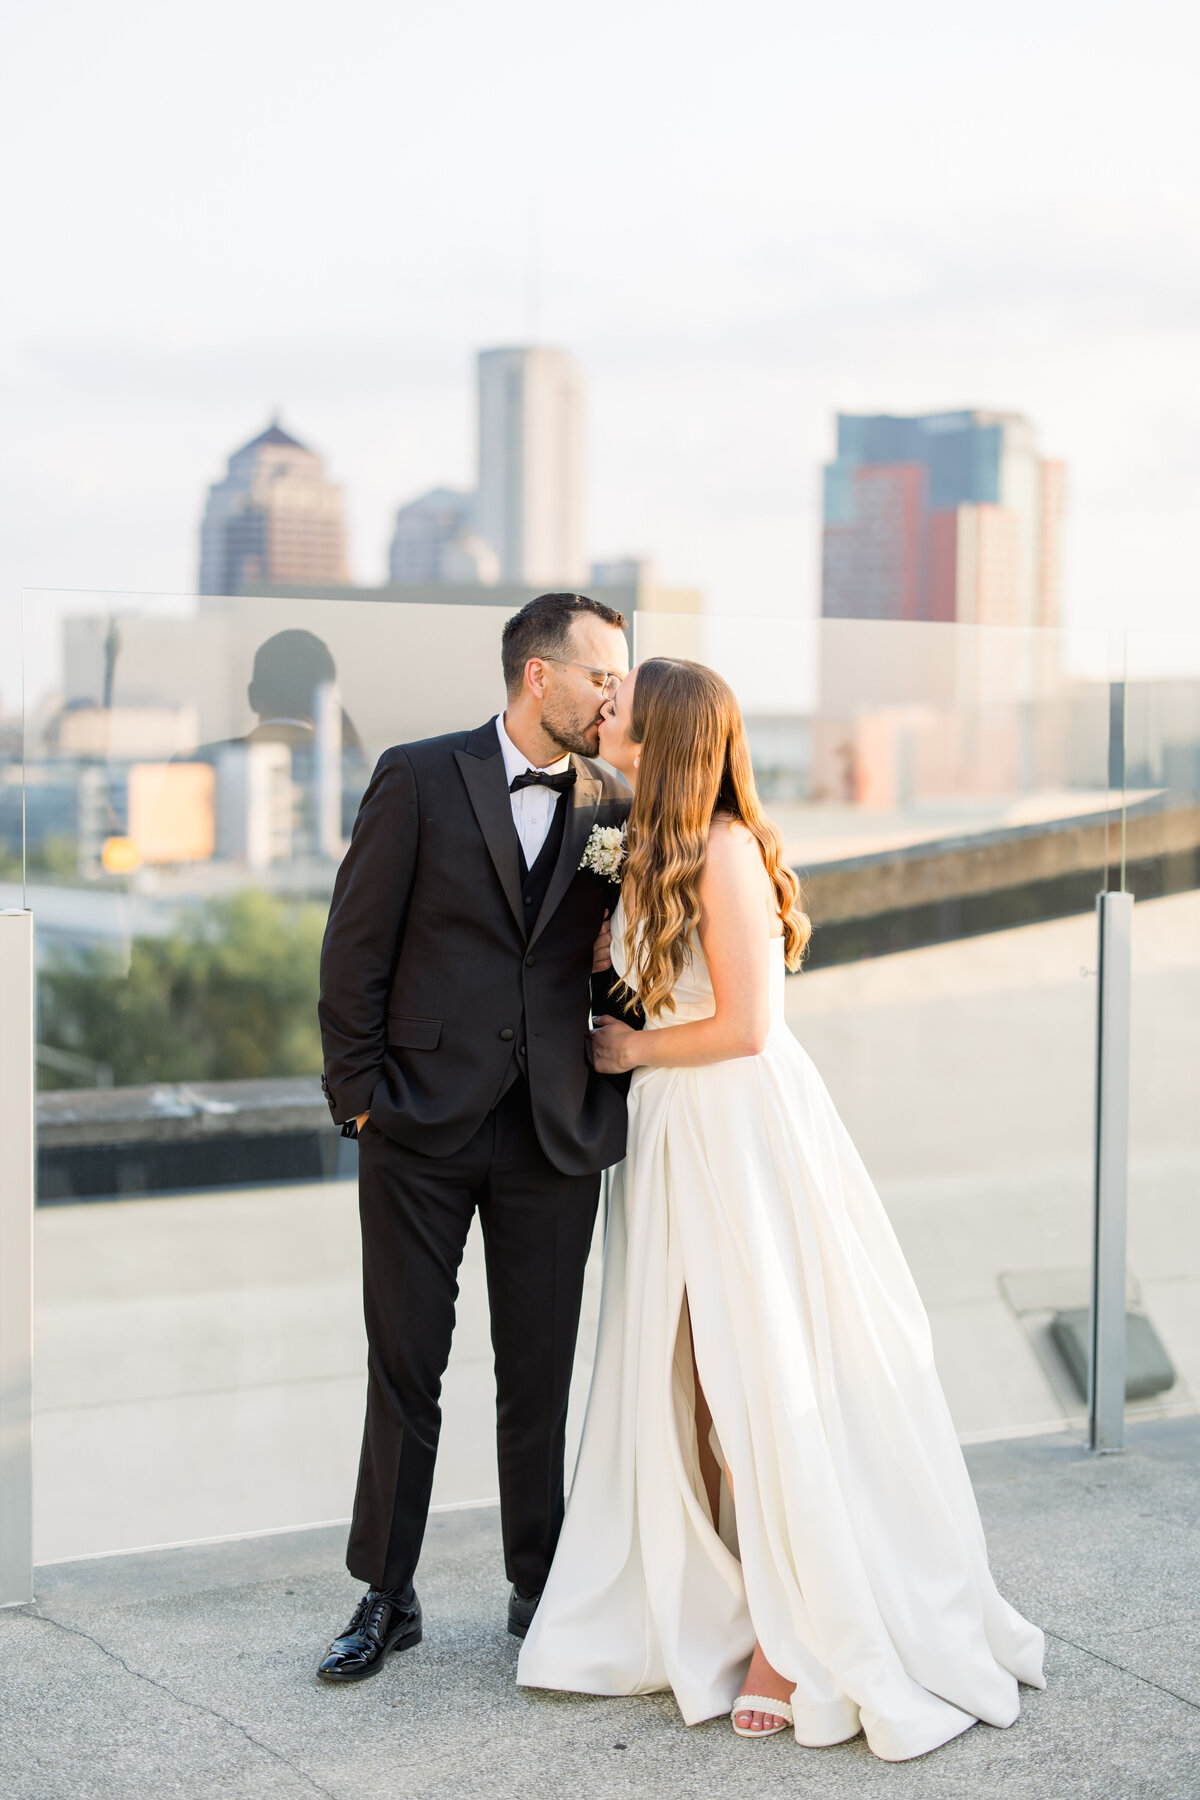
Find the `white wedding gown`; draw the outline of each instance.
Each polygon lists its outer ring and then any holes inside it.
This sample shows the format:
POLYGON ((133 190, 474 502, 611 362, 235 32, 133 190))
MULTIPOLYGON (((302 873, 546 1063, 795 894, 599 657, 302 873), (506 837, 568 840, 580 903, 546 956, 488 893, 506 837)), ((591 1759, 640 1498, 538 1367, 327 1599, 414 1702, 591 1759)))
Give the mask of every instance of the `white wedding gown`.
MULTIPOLYGON (((728 1711, 739 1692, 757 1632, 770 1663, 794 1685, 795 1739, 807 1746, 831 1745, 863 1731, 872 1751, 890 1761, 921 1755, 981 1720, 1007 1727, 1018 1715, 1018 1681, 1042 1687, 1043 1636, 1000 1597, 990 1575, 979 1514, 933 1360, 927 1317, 883 1207, 815 1068, 784 1022, 784 944, 770 943, 771 1027, 761 1055, 696 1068, 635 1071, 630 1088, 628 1152, 611 1185, 596 1359, 579 1459, 553 1568, 517 1664, 520 1685, 609 1696, 671 1690, 688 1725, 728 1711), (719 1534, 713 1527, 698 1464, 688 1313, 700 1376, 737 1503, 723 1484, 719 1534)), ((666 1015, 646 1029, 712 1016, 715 1001, 698 943, 666 1015)), ((624 923, 618 910, 612 941, 620 969, 624 923)))

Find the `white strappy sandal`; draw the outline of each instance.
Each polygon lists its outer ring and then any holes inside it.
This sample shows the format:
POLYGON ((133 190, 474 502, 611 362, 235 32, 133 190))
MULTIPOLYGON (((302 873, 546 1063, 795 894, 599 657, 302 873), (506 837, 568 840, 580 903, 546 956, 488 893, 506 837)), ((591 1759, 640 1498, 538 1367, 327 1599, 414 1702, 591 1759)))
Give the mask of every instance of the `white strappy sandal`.
POLYGON ((747 1738, 764 1738, 777 1733, 794 1724, 792 1708, 789 1702, 753 1694, 745 1693, 738 1696, 731 1711, 730 1720, 736 1735, 747 1738), (784 1722, 766 1729, 754 1730, 738 1726, 737 1719, 738 1714, 755 1711, 770 1714, 784 1722))

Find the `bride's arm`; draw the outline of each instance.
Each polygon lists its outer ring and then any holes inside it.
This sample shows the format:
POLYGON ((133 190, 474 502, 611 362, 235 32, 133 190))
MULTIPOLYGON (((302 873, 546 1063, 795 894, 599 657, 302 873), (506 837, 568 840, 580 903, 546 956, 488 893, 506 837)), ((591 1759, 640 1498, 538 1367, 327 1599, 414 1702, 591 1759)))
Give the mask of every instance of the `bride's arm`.
POLYGON ((765 872, 757 841, 737 822, 723 821, 713 825, 699 891, 701 910, 698 931, 713 987, 715 1011, 711 1018, 638 1033, 613 1019, 599 1020, 592 1038, 593 1061, 600 1072, 619 1073, 641 1066, 670 1067, 696 1066, 761 1054, 769 1026, 769 917, 766 903, 765 872))

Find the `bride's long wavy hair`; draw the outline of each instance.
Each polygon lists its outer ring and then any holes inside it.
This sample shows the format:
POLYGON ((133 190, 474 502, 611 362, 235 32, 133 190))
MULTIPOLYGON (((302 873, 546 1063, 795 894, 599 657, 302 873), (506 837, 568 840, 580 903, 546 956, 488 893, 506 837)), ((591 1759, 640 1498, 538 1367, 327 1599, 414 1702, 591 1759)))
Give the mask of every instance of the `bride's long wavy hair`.
POLYGON ((671 993, 687 962, 690 937, 700 918, 699 886, 712 819, 719 810, 739 820, 757 841, 776 895, 788 969, 799 968, 811 933, 810 921, 799 906, 799 882, 783 860, 780 836, 761 808, 739 704, 727 683, 709 667, 690 661, 653 657, 638 665, 629 724, 629 736, 641 746, 637 785, 627 827, 627 850, 623 879, 633 905, 626 908, 625 947, 627 968, 636 976, 636 993, 649 1018, 674 1009, 671 993))

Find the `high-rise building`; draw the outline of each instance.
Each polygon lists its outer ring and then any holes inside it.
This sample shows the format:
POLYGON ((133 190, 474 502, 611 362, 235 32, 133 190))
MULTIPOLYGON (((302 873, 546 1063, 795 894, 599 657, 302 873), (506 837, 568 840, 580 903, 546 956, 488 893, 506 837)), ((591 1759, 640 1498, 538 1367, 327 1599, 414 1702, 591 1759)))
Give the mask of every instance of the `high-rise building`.
POLYGON ((473 530, 475 496, 445 488, 435 488, 398 509, 389 555, 389 580, 392 585, 469 584, 494 585, 499 573, 497 555, 473 530))
POLYGON ((199 592, 207 594, 238 594, 262 586, 338 584, 347 582, 346 541, 341 489, 328 479, 321 458, 272 421, 267 429, 229 457, 227 476, 210 487, 201 533, 199 592))
POLYGON ((975 410, 908 417, 837 415, 837 458, 825 467, 822 594, 822 614, 831 618, 953 621, 983 624, 1056 625, 1060 617, 1061 528, 1065 479, 1064 465, 1040 458, 1033 424, 1021 416, 975 410))
POLYGON ((592 561, 588 583, 592 587, 602 587, 655 585, 656 573, 652 558, 631 555, 592 561))
POLYGON ((498 555, 500 580, 542 587, 577 587, 587 574, 582 549, 582 384, 579 368, 567 353, 545 347, 487 349, 478 355, 478 531, 498 555))

